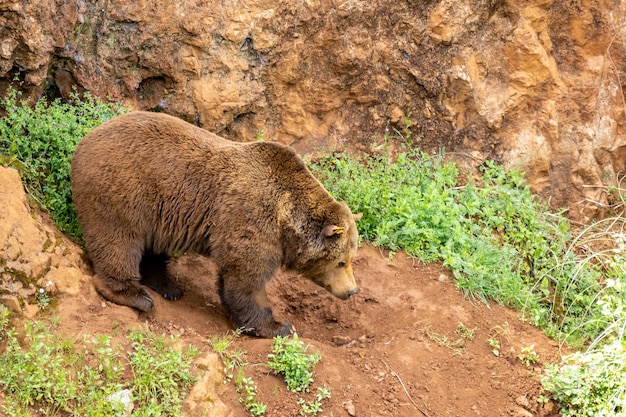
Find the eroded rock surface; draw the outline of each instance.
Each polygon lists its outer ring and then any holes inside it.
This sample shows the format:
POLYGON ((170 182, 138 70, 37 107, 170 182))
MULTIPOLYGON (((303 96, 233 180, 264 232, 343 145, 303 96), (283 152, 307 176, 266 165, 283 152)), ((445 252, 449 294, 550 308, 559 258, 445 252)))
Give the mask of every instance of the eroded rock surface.
POLYGON ((292 144, 304 153, 323 147, 367 149, 372 142, 381 142, 385 125, 402 129, 408 120, 423 149, 434 150, 442 147, 475 166, 488 158, 523 168, 533 190, 550 199, 555 207, 570 207, 572 216, 585 217, 595 213, 575 203, 586 199, 606 203, 610 197, 599 187, 618 184, 626 156, 625 107, 622 89, 625 65, 626 3, 616 0, 508 0, 374 1, 344 0, 273 1, 263 0, 159 2, 155 0, 68 0, 64 2, 0 1, 0 76, 5 87, 16 75, 35 96, 47 91, 66 96, 73 86, 126 102, 132 108, 166 111, 235 140, 254 140, 261 130, 265 138, 292 144))
POLYGON ((52 294, 59 292, 72 295, 79 294, 80 286, 89 278, 82 272, 85 265, 82 259, 80 248, 63 238, 59 231, 45 225, 40 215, 30 209, 19 175, 14 169, 0 167, 0 302, 15 312, 33 316, 37 311, 37 291, 52 294))

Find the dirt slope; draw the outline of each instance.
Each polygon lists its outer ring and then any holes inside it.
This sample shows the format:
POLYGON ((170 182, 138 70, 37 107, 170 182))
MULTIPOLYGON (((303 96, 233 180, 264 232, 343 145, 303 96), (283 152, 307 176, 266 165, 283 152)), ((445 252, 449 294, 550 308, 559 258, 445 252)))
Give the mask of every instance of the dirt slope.
MULTIPOLYGON (((313 389, 324 385, 331 389, 332 398, 325 403, 323 416, 347 416, 351 410, 358 416, 538 416, 557 415, 553 404, 541 404, 536 401, 542 392, 538 377, 545 361, 558 361, 558 346, 535 328, 518 320, 516 312, 494 305, 489 306, 466 299, 456 290, 448 272, 438 265, 424 265, 399 253, 391 262, 376 248, 366 246, 361 248, 355 264, 355 273, 362 289, 358 295, 347 301, 335 299, 323 290, 299 277, 281 273, 270 283, 269 292, 277 318, 294 324, 301 339, 320 352, 322 358, 315 371, 313 389), (538 364, 528 368, 517 358, 522 348, 531 345, 539 356, 538 364), (455 331, 460 324, 476 330, 473 340, 464 339, 455 331), (501 344, 500 355, 495 356, 488 342, 489 338, 497 338, 501 344)), ((63 297, 58 306, 63 331, 74 337, 97 332, 111 332, 113 325, 138 326, 146 322, 152 331, 179 334, 183 343, 192 342, 209 352, 208 338, 224 334, 231 328, 222 311, 214 285, 214 270, 210 262, 198 257, 183 257, 171 268, 187 291, 181 300, 172 303, 155 296, 156 308, 149 316, 140 317, 131 309, 104 302, 86 282, 80 295, 63 297)), ((246 376, 252 376, 259 387, 259 399, 269 405, 267 416, 297 416, 301 410, 296 403, 300 396, 287 391, 284 382, 261 365, 246 367, 246 376)), ((249 364, 264 364, 271 349, 271 340, 240 337, 234 347, 246 351, 249 364)), ((219 387, 220 396, 230 409, 228 416, 248 416, 239 403, 232 382, 219 387)))

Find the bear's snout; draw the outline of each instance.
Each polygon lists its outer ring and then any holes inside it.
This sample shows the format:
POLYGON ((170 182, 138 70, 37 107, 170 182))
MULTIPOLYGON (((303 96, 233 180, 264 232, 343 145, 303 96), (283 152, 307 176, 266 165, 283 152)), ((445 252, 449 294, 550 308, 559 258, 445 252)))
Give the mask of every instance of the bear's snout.
POLYGON ((336 297, 340 299, 345 300, 349 298, 360 291, 355 281, 352 271, 351 266, 347 265, 346 267, 333 269, 330 273, 324 275, 311 277, 312 280, 336 297))
POLYGON ((359 292, 359 288, 353 288, 345 293, 345 295, 338 298, 345 300, 349 298, 353 295, 358 293, 359 292))

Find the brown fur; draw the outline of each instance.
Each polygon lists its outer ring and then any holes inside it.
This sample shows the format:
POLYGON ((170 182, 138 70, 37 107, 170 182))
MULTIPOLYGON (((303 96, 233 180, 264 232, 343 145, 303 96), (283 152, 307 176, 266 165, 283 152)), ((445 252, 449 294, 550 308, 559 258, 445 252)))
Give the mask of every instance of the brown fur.
POLYGON ((309 171, 291 147, 269 142, 237 143, 226 140, 173 117, 158 113, 134 112, 116 118, 96 128, 81 141, 73 157, 71 179, 74 202, 95 272, 95 287, 109 301, 147 311, 154 303, 142 283, 169 299, 179 299, 183 293, 168 277, 166 267, 168 256, 174 253, 195 252, 212 258, 217 266, 219 278, 218 286, 222 303, 235 327, 242 327, 259 336, 270 337, 289 333, 291 326, 274 321, 264 287, 281 265, 302 274, 340 298, 346 298, 357 291, 351 267, 357 244, 355 218, 346 206, 335 201, 309 171))

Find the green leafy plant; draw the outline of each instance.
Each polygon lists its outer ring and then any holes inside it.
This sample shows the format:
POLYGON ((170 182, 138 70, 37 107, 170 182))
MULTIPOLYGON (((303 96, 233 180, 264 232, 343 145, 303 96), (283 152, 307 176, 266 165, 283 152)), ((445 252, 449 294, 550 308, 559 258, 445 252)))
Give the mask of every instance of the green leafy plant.
POLYGON ((260 416, 264 416, 267 410, 267 405, 257 400, 257 386, 253 379, 249 377, 247 378, 242 376, 236 383, 236 385, 238 392, 243 392, 243 396, 239 400, 244 405, 244 409, 256 417, 260 416))
POLYGON ((494 356, 498 356, 500 355, 501 347, 500 341, 496 338, 492 338, 488 339, 488 343, 491 348, 492 348, 492 352, 494 356))
POLYGON ((463 355, 466 350, 464 339, 455 337, 451 338, 445 335, 439 334, 433 331, 427 330, 426 334, 429 338, 440 346, 445 347, 453 351, 454 355, 463 355))
POLYGON ((492 348, 492 352, 495 356, 499 357, 502 348, 501 343, 501 339, 506 339, 506 338, 510 331, 508 322, 505 322, 501 325, 497 325, 493 327, 490 331, 491 336, 488 340, 488 345, 492 348))
POLYGON ((477 329, 478 328, 469 328, 466 326, 461 322, 462 323, 459 323, 455 331, 455 333, 459 334, 462 338, 470 341, 474 339, 475 333, 477 329))
POLYGON ((50 297, 49 295, 44 288, 40 288, 36 293, 35 295, 37 302, 37 306, 42 310, 46 309, 50 304, 50 297))
POLYGON ((147 409, 152 413, 171 413, 175 415, 180 414, 180 409, 186 393, 196 379, 194 375, 189 371, 192 359, 198 355, 198 349, 192 346, 185 351, 170 348, 169 342, 174 342, 175 338, 168 339, 145 331, 134 331, 128 336, 132 343, 132 350, 128 355, 133 375, 133 394, 137 400, 149 405, 147 409))
POLYGON ((121 415, 123 403, 111 399, 126 387, 132 393, 135 416, 148 415, 167 415, 178 416, 187 391, 194 378, 190 371, 191 359, 198 351, 191 348, 183 352, 170 346, 173 341, 145 332, 133 332, 129 334, 125 344, 113 345, 111 337, 107 335, 97 335, 87 338, 79 346, 73 341, 59 338, 54 332, 56 323, 48 324, 33 321, 25 324, 24 330, 21 334, 14 328, 5 327, 2 333, 4 348, 0 355, 0 387, 4 393, 0 414, 8 416, 53 415, 64 414, 86 416, 121 415), (124 347, 131 343, 130 351, 124 347))
MULTIPOLYGON (((293 338, 276 336, 272 342, 272 351, 268 356, 267 366, 277 374, 282 374, 289 389, 293 392, 308 392, 309 387, 313 380, 313 370, 320 358, 319 353, 306 353, 309 347, 304 345, 294 333, 293 338)), ((219 354, 224 364, 224 372, 227 380, 233 381, 240 396, 239 400, 243 405, 245 410, 254 416, 263 416, 267 411, 267 405, 259 401, 257 386, 253 378, 245 375, 245 368, 249 365, 245 360, 245 353, 233 347, 234 342, 241 332, 230 332, 225 335, 211 338, 209 342, 215 352, 219 354)), ((326 387, 318 389, 315 400, 306 402, 302 397, 297 401, 301 408, 301 415, 316 415, 322 411, 322 403, 324 399, 330 398, 330 391, 326 387)))
POLYGON ((551 399, 547 396, 543 394, 538 396, 536 401, 541 404, 545 404, 549 402, 550 400, 551 399))
POLYGON ((294 392, 299 392, 308 391, 309 386, 313 381, 313 370, 320 358, 319 353, 307 354, 306 351, 310 347, 299 340, 298 336, 294 333, 293 338, 277 336, 273 339, 272 353, 268 354, 268 365, 271 370, 278 374, 282 374, 289 389, 294 392))
POLYGON ((104 102, 86 93, 81 99, 74 93, 69 103, 63 103, 59 100, 48 102, 42 98, 32 108, 14 88, 10 87, 4 98, 0 99, 0 107, 6 111, 5 117, 0 120, 0 163, 17 168, 31 197, 52 214, 53 219, 60 229, 75 239, 80 238, 81 234, 76 218, 71 196, 70 177, 70 165, 71 157, 80 139, 96 126, 125 111, 121 106, 104 102))
POLYGON ((561 406, 560 412, 563 417, 586 416, 590 417, 601 416, 622 416, 626 411, 626 346, 624 339, 620 340, 615 339, 612 342, 585 352, 578 352, 565 356, 560 365, 548 364, 546 368, 546 373, 542 378, 542 383, 544 387, 561 406))
POLYGON ((255 417, 264 416, 267 410, 267 405, 258 400, 257 386, 252 377, 245 377, 244 370, 248 364, 245 360, 245 355, 243 351, 233 348, 233 342, 242 334, 242 328, 235 331, 226 333, 225 335, 212 337, 209 342, 213 349, 220 357, 224 365, 224 373, 228 381, 234 381, 237 392, 240 394, 239 400, 243 405, 245 410, 249 412, 255 417))
POLYGON ((209 343, 212 348, 214 352, 221 356, 227 355, 230 352, 232 345, 236 338, 240 336, 241 332, 242 331, 237 330, 229 332, 222 336, 213 336, 209 341, 209 343))
MULTIPOLYGON (((626 392, 624 388, 626 381, 625 351, 626 307, 626 256, 626 237, 624 231, 626 227, 626 219, 622 217, 605 218, 586 227, 570 243, 568 250, 575 266, 572 280, 576 280, 589 269, 601 270, 601 289, 591 297, 591 305, 584 306, 584 313, 587 318, 586 328, 594 327, 601 331, 584 352, 578 352, 564 357, 561 364, 549 364, 542 381, 544 387, 561 406, 561 415, 566 416, 587 416, 620 415, 625 412, 626 392)), ((559 303, 559 308, 564 309, 567 315, 583 306, 569 306, 559 303)))
POLYGON ((538 354, 534 351, 534 345, 529 345, 531 346, 522 347, 519 356, 518 354, 518 359, 527 367, 529 367, 537 362, 539 358, 538 354))
POLYGON ((301 407, 301 416, 316 416, 323 411, 322 405, 323 401, 330 398, 331 394, 329 389, 325 387, 319 387, 314 401, 306 401, 302 398, 298 399, 298 403, 301 407))
POLYGON ((229 332, 222 336, 215 336, 210 339, 209 343, 213 349, 220 357, 224 365, 224 373, 227 379, 230 381, 236 376, 234 375, 247 364, 244 359, 244 353, 240 350, 232 348, 233 343, 237 337, 241 336, 242 330, 239 329, 234 331, 229 332))

